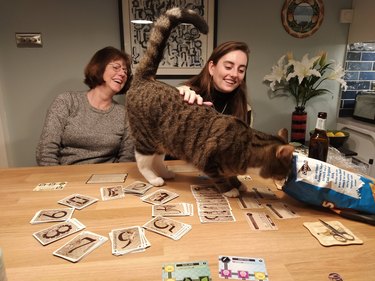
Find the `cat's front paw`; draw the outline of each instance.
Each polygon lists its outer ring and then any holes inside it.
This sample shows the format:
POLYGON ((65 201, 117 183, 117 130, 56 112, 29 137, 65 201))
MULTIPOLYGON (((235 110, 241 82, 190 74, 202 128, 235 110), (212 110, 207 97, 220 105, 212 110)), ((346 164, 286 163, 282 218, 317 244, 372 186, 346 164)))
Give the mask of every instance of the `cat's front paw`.
POLYGON ((232 198, 239 197, 240 193, 238 189, 236 188, 232 188, 230 191, 223 193, 224 196, 232 198))
POLYGON ((149 183, 153 185, 154 186, 160 186, 164 185, 164 181, 163 178, 159 177, 156 177, 156 178, 149 180, 149 183))

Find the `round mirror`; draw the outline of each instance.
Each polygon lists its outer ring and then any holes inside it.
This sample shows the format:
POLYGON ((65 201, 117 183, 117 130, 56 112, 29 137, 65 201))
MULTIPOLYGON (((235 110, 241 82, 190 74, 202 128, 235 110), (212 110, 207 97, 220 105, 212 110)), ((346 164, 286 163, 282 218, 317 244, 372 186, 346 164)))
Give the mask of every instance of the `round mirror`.
POLYGON ((322 0, 285 0, 282 10, 281 16, 283 25, 286 31, 291 35, 298 38, 304 38, 310 36, 318 30, 323 20, 324 14, 324 9, 322 0))

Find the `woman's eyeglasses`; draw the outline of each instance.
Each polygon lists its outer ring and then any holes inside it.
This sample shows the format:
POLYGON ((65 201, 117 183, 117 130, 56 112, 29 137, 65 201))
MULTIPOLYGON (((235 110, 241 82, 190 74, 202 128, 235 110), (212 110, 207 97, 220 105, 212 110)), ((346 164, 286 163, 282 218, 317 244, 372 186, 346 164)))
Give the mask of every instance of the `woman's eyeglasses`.
POLYGON ((109 63, 110 66, 111 64, 112 69, 116 72, 120 72, 122 69, 124 73, 126 75, 128 75, 127 73, 127 69, 121 66, 120 64, 116 63, 109 63))

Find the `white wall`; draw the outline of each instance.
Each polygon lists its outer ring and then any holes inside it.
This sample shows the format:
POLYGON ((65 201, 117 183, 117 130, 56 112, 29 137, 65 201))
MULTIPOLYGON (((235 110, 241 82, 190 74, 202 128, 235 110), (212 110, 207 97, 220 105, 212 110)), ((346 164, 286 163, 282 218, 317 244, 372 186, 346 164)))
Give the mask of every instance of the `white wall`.
MULTIPOLYGON (((56 95, 66 90, 84 89, 83 78, 83 68, 96 50, 108 45, 120 48, 120 38, 117 0, 14 0, 10 1, 0 0, 0 56, 2 60, 0 66, 0 83, 3 94, 3 100, 7 118, 5 126, 9 133, 7 149, 10 166, 35 166, 35 149, 42 127, 47 108, 56 95), (43 48, 27 49, 17 48, 15 44, 15 32, 42 32, 43 48)), ((293 51, 297 57, 307 52, 314 53, 324 49, 329 52, 329 58, 343 62, 349 25, 339 23, 340 9, 351 9, 351 0, 324 0, 325 8, 325 17, 321 27, 311 38, 297 39, 287 34, 282 25, 280 17, 283 0, 252 1, 246 0, 218 0, 218 18, 217 33, 218 43, 228 40, 241 40, 247 42, 252 50, 247 79, 252 104, 255 114, 254 127, 269 132, 274 132, 281 127, 290 127, 290 119, 294 106, 292 100, 282 98, 272 99, 268 98, 268 88, 262 83, 263 77, 282 54, 288 51, 293 51)), ((328 126, 333 126, 336 120, 338 88, 334 88, 335 96, 318 97, 307 106, 310 130, 315 124, 317 111, 328 111, 328 126)), ((178 80, 168 80, 172 84, 176 84, 178 80)))

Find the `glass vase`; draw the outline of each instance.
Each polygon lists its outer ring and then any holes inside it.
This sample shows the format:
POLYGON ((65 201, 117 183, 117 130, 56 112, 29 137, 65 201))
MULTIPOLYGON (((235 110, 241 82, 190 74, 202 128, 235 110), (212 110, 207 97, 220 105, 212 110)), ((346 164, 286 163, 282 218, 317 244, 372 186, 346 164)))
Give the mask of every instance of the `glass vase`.
POLYGON ((296 142, 300 143, 304 145, 305 144, 306 130, 307 114, 305 110, 305 107, 301 106, 297 106, 292 114, 291 131, 291 142, 296 142))

